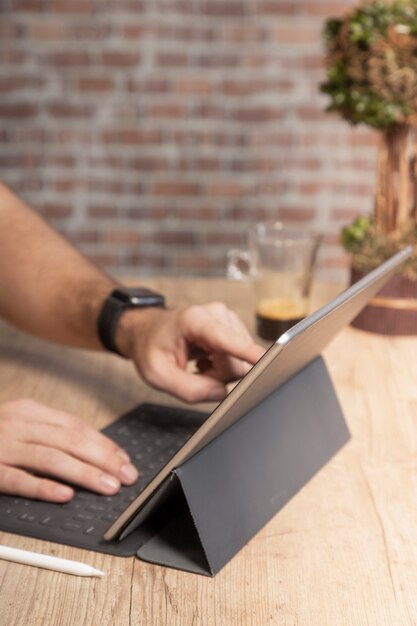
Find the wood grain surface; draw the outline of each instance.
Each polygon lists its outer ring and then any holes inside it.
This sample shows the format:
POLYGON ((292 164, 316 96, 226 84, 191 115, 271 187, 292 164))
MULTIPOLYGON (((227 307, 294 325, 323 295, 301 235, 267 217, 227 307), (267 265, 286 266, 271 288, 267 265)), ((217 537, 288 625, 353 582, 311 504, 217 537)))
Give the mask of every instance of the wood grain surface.
MULTIPOLYGON (((0 625, 51 626, 155 626, 222 625, 337 626, 404 626, 417 624, 417 338, 387 338, 346 327, 323 353, 353 437, 350 443, 303 488, 214 579, 149 565, 134 558, 118 558, 0 532, 0 543, 83 561, 107 572, 104 579, 82 578, 0 561, 0 625)), ((68 349, 33 339, 2 323, 0 327, 0 401, 25 396, 79 415, 100 429, 135 404, 148 400, 178 405, 178 401, 148 388, 137 378, 132 365, 117 357, 68 349)), ((248 286, 218 279, 196 280, 144 280, 140 281, 165 292, 171 305, 220 299, 228 303, 253 329, 253 317, 248 286)), ((337 291, 334 286, 316 291, 314 307, 330 298, 337 291)))

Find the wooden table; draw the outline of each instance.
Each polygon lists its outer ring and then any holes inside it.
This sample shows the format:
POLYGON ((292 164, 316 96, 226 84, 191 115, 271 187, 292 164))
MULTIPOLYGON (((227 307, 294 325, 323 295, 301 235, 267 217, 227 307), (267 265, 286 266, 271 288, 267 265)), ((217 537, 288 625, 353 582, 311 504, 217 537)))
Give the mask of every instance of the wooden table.
MULTIPOLYGON (((0 562, 0 624, 38 626, 212 625, 349 626, 417 625, 417 338, 385 338, 346 327, 325 351, 324 355, 354 439, 296 495, 214 579, 153 566, 133 558, 117 558, 0 532, 1 543, 87 562, 108 573, 104 579, 85 579, 11 563, 0 562)), ((132 365, 116 357, 64 349, 28 337, 2 324, 0 328, 0 401, 25 396, 79 415, 100 428, 134 405, 146 401, 180 404, 168 397, 147 388, 135 375, 132 365)), ((167 293, 170 303, 199 302, 222 298, 249 324, 253 323, 246 286, 220 280, 167 280, 141 281, 167 293)), ((315 303, 329 298, 335 292, 335 288, 321 290, 315 303)))

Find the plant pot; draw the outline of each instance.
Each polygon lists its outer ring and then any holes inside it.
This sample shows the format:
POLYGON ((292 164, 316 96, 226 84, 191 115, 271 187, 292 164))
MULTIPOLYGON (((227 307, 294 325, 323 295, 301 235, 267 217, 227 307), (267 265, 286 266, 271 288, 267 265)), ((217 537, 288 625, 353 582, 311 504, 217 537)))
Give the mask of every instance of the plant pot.
MULTIPOLYGON (((381 334, 403 336, 417 335, 417 280, 413 281, 400 275, 394 275, 360 313, 353 321, 351 325, 358 329, 381 334)), ((351 284, 358 281, 365 273, 351 268, 351 284)))

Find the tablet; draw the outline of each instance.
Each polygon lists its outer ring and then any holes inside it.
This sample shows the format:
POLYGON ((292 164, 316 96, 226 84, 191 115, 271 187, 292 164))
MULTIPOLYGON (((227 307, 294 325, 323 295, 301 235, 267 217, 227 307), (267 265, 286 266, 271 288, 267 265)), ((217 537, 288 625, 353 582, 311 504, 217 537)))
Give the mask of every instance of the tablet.
POLYGON ((208 417, 200 427, 174 455, 109 528, 104 535, 104 540, 112 540, 116 538, 133 517, 137 515, 171 472, 244 415, 319 355, 323 349, 343 327, 350 323, 371 298, 376 294, 403 262, 412 255, 412 247, 408 246, 340 294, 320 309, 305 318, 286 332, 273 344, 208 417))

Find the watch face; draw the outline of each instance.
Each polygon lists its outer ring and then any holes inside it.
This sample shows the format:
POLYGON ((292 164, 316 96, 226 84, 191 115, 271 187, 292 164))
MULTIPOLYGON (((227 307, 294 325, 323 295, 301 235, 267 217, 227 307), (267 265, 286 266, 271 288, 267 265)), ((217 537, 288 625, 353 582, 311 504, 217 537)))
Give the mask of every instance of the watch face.
POLYGON ((112 293, 112 296, 126 305, 132 307, 141 307, 164 306, 165 302, 164 297, 161 295, 145 288, 136 287, 123 288, 116 288, 112 293))

